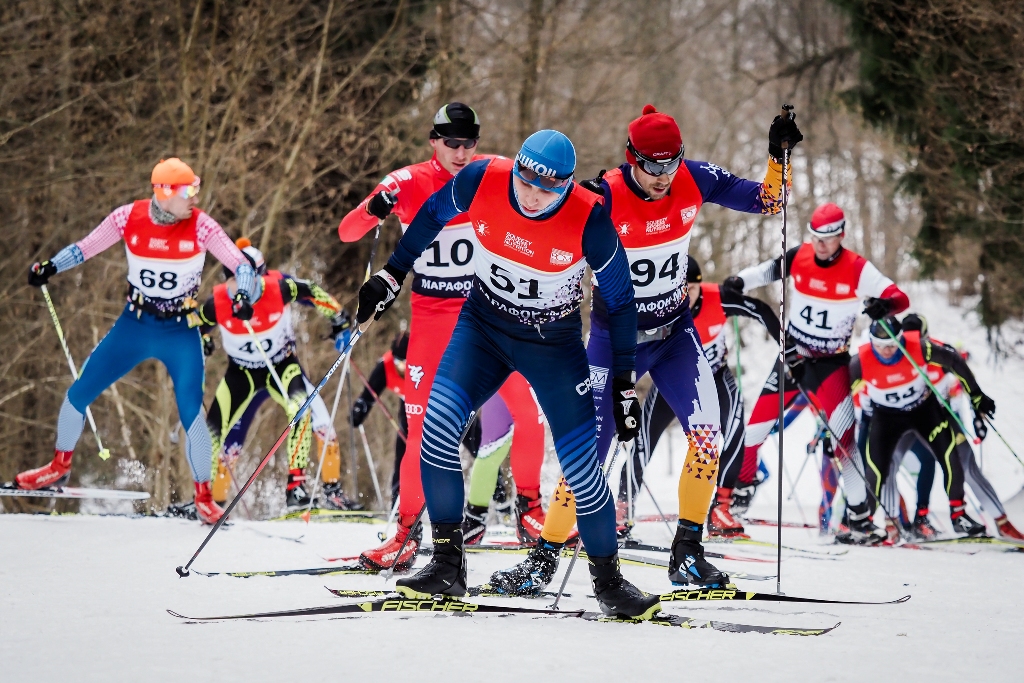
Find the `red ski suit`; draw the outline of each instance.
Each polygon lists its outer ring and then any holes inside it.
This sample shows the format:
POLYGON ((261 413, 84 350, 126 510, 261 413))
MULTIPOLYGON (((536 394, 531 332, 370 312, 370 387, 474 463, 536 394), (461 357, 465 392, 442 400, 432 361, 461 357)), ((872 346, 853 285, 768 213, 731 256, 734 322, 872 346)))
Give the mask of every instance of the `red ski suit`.
MULTIPOLYGON (((460 214, 447 225, 414 265, 413 272, 410 333, 404 394, 408 423, 407 452, 401 464, 399 513, 401 521, 411 523, 424 504, 420 470, 420 449, 425 408, 441 358, 450 340, 463 304, 472 287, 474 244, 472 226, 466 214, 460 214)), ((400 169, 388 174, 368 197, 350 212, 339 224, 339 237, 344 242, 356 241, 378 225, 378 219, 366 212, 366 202, 380 191, 397 192, 393 213, 398 217, 404 232, 424 202, 453 177, 435 158, 400 169)), ((512 416, 515 425, 510 460, 513 475, 519 492, 533 498, 539 495, 541 467, 544 455, 544 429, 540 409, 529 385, 519 373, 513 373, 498 392, 512 416)), ((476 155, 473 160, 492 157, 476 155)))

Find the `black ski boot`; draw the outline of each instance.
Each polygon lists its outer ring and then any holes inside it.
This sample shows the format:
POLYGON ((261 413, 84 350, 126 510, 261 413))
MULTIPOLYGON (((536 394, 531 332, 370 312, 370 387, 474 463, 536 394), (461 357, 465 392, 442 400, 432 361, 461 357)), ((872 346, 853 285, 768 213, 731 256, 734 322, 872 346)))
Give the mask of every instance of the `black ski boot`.
POLYGON ((675 585, 694 585, 711 588, 725 588, 729 583, 729 577, 706 560, 701 542, 703 533, 703 525, 680 519, 677 524, 677 530, 672 545, 668 570, 669 580, 675 585))
POLYGON ((199 519, 197 514, 194 501, 189 501, 185 503, 170 504, 166 511, 165 516, 172 517, 177 517, 195 521, 199 519))
POLYGON ((497 592, 510 595, 521 596, 537 595, 550 584, 558 567, 560 554, 563 544, 550 542, 541 538, 524 561, 510 568, 494 572, 490 578, 490 585, 497 592))
POLYGON ((464 514, 464 519, 462 525, 462 532, 465 545, 477 545, 481 543, 486 532, 487 527, 486 520, 489 510, 489 506, 478 506, 467 504, 464 514))
POLYGON ((396 583, 396 590, 404 596, 413 599, 428 599, 435 595, 443 595, 459 597, 467 594, 467 569, 463 544, 463 536, 460 524, 432 524, 433 556, 427 566, 411 577, 399 579, 396 583))
POLYGON ((838 533, 835 540, 839 543, 855 545, 878 545, 887 539, 887 533, 875 526, 872 520, 872 511, 866 501, 858 505, 848 505, 848 530, 838 533))
POLYGON ((916 511, 917 512, 911 528, 911 534, 915 539, 925 541, 935 540, 938 536, 938 532, 931 524, 928 518, 928 509, 916 511))
POLYGON ((304 476, 300 478, 289 473, 288 484, 286 490, 286 506, 289 511, 308 508, 311 502, 311 498, 305 489, 303 484, 304 476))
POLYGON ((365 506, 362 504, 351 500, 345 493, 340 482, 324 483, 323 491, 324 495, 323 498, 319 503, 319 507, 330 510, 341 510, 354 511, 363 510, 365 506))
POLYGON ((750 483, 738 483, 733 490, 731 506, 730 509, 733 515, 744 517, 748 510, 757 487, 760 482, 755 481, 750 483))
POLYGON ((980 537, 986 535, 986 527, 974 520, 966 514, 964 501, 960 500, 950 500, 950 512, 952 524, 955 533, 963 534, 969 537, 980 537))
POLYGON ((650 619, 661 610, 660 596, 645 593, 623 578, 619 567, 618 554, 607 557, 596 557, 588 556, 588 566, 595 596, 603 613, 608 616, 642 621, 650 619))

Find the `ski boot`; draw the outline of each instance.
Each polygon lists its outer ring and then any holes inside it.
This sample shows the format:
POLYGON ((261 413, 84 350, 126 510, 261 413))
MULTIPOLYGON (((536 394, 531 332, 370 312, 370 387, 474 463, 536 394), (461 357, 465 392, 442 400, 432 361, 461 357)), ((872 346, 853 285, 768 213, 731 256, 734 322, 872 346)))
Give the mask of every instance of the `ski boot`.
POLYGON ((367 568, 380 571, 394 567, 396 571, 403 571, 412 568, 422 535, 422 524, 416 521, 414 529, 410 527, 416 519, 412 516, 404 517, 399 520, 398 528, 394 537, 390 538, 377 548, 362 552, 359 558, 360 563, 367 568))
POLYGON ((730 508, 733 497, 733 489, 718 487, 715 500, 713 502, 707 525, 708 535, 712 537, 735 538, 750 538, 744 531, 744 527, 733 516, 730 508))
POLYGON ((464 514, 464 518, 462 524, 462 532, 465 545, 479 545, 482 541, 487 529, 486 519, 489 511, 489 506, 478 506, 467 504, 464 514))
POLYGON ((517 596, 530 596, 538 594, 551 583, 559 563, 559 557, 563 544, 551 542, 541 538, 524 561, 510 568, 494 572, 490 578, 490 585, 496 592, 517 596))
POLYGON ((400 579, 396 582, 396 591, 409 599, 428 599, 435 595, 445 595, 459 597, 467 595, 467 570, 461 526, 457 524, 432 524, 433 554, 431 561, 414 576, 400 579))
POLYGON ((294 469, 289 472, 286 489, 286 507, 290 511, 309 508, 312 501, 303 484, 306 479, 306 477, 302 469, 294 469))
POLYGON ((185 503, 170 504, 167 508, 163 516, 170 517, 176 517, 190 520, 197 521, 198 517, 194 501, 189 501, 185 503))
POLYGON ((956 533, 964 534, 969 537, 980 537, 986 535, 986 527, 980 524, 968 516, 965 511, 965 505, 963 500, 950 500, 950 515, 954 531, 956 533))
POLYGON ((885 529, 886 540, 883 543, 883 545, 891 546, 896 545, 901 541, 901 533, 899 527, 891 521, 887 519, 885 529))
POLYGON ((671 547, 668 571, 669 580, 675 585, 686 585, 690 584, 710 588, 725 588, 729 583, 729 577, 706 560, 701 542, 703 533, 702 525, 680 519, 677 524, 677 531, 671 547))
POLYGON ((194 501, 196 514, 199 520, 204 524, 212 525, 217 523, 223 515, 223 510, 213 500, 211 486, 209 481, 205 482, 195 482, 195 492, 194 501))
POLYGON ((746 515, 757 487, 760 482, 756 481, 748 483, 741 483, 732 490, 733 491, 730 511, 733 515, 742 517, 746 515))
POLYGON ((1006 538, 1024 541, 1024 535, 1014 527, 1005 514, 995 519, 996 526, 1000 535, 1006 538))
POLYGON ((874 525, 870 508, 866 501, 858 505, 848 505, 848 530, 839 532, 836 537, 836 542, 845 544, 858 545, 878 545, 887 539, 886 533, 874 525))
POLYGON ((331 483, 325 483, 323 490, 323 498, 319 502, 318 506, 323 509, 334 510, 345 510, 354 511, 363 510, 365 506, 360 503, 352 501, 345 493, 339 480, 331 483))
POLYGON ((623 578, 619 566, 618 554, 607 557, 598 557, 588 556, 588 565, 595 597, 603 613, 607 616, 641 621, 650 619, 661 610, 660 596, 645 593, 623 578))
POLYGON ((915 539, 924 541, 935 540, 938 536, 938 532, 931 524, 928 518, 928 508, 917 510, 911 529, 911 534, 915 539))
POLYGON ((20 473, 15 478, 15 484, 19 489, 36 490, 48 487, 58 487, 67 484, 70 478, 70 470, 72 462, 73 451, 64 451, 56 450, 53 460, 44 466, 20 473))
POLYGON ((535 497, 531 498, 521 493, 516 496, 516 520, 517 534, 521 545, 530 545, 535 544, 539 541, 546 517, 541 502, 538 491, 535 497))

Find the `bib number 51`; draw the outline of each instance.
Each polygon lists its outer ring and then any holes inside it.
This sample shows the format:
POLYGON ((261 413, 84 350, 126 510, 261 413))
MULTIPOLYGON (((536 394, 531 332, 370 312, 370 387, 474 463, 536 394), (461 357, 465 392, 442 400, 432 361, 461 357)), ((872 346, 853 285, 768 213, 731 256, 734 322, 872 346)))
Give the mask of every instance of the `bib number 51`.
POLYGON ((518 299, 527 300, 540 298, 539 289, 539 281, 535 279, 519 279, 520 288, 515 285, 510 277, 511 273, 495 264, 492 264, 490 282, 495 288, 508 293, 517 293, 518 299), (517 291, 517 289, 525 291, 517 291))

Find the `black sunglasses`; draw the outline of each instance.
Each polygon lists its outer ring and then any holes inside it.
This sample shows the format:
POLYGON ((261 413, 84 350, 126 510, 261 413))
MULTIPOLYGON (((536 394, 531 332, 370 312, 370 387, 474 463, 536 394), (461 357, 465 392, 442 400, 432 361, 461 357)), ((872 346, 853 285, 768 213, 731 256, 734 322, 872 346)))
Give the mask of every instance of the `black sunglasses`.
POLYGON ((657 176, 675 173, 679 168, 683 160, 685 147, 681 146, 678 154, 671 159, 666 161, 655 160, 645 156, 638 152, 633 146, 630 140, 627 139, 627 148, 635 157, 637 161, 637 165, 646 173, 652 176, 657 176))
POLYGON ((462 139, 458 138, 452 138, 440 136, 434 139, 441 139, 446 147, 453 149, 457 149, 461 147, 468 149, 472 149, 477 146, 479 139, 475 138, 462 139))

